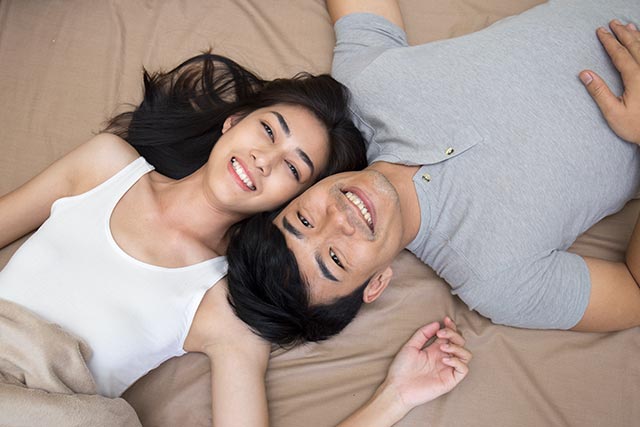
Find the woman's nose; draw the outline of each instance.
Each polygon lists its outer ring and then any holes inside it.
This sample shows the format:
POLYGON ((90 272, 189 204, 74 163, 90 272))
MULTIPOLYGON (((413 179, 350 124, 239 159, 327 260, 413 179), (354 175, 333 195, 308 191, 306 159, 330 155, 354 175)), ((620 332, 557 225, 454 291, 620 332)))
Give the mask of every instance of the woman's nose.
POLYGON ((251 153, 251 158, 253 159, 255 167, 261 172, 263 176, 267 176, 271 174, 273 160, 274 156, 264 152, 256 150, 251 153))

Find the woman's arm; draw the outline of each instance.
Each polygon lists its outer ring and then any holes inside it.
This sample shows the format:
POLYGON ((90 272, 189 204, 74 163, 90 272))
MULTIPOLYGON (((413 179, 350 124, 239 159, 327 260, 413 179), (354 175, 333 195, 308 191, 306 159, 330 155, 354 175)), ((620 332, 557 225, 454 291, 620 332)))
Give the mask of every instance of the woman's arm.
POLYGON ((270 346, 262 343, 255 343, 253 337, 238 337, 234 340, 219 342, 206 348, 206 352, 210 359, 211 365, 213 426, 217 427, 232 426, 248 426, 265 427, 269 426, 267 400, 264 380, 270 352, 270 346))
POLYGON ((53 202, 59 198, 79 194, 92 188, 112 175, 137 156, 132 148, 124 141, 114 135, 100 134, 83 144, 52 164, 42 172, 17 189, 0 198, 0 249, 40 226, 48 218, 53 202))
POLYGON ((388 371, 386 379, 369 401, 353 414, 341 423, 337 427, 355 427, 359 426, 378 427, 392 426, 401 419, 412 409, 417 406, 435 399, 451 390, 465 378, 468 372, 468 364, 472 357, 471 353, 464 348, 465 341, 457 331, 455 323, 447 317, 444 321, 444 328, 440 328, 440 323, 431 323, 419 329, 398 352, 388 371), (423 349, 425 345, 432 337, 437 337, 435 341, 423 349))
POLYGON ((207 354, 211 364, 212 396, 212 418, 214 427, 237 426, 268 426, 268 411, 264 380, 271 348, 270 344, 253 333, 246 324, 237 317, 227 300, 227 279, 223 279, 208 291, 198 309, 184 347, 185 351, 195 351, 207 354))
POLYGON ((349 14, 354 13, 364 12, 376 14, 385 18, 391 22, 404 29, 402 17, 397 0, 327 0, 327 8, 333 23, 337 22, 342 17, 349 14))

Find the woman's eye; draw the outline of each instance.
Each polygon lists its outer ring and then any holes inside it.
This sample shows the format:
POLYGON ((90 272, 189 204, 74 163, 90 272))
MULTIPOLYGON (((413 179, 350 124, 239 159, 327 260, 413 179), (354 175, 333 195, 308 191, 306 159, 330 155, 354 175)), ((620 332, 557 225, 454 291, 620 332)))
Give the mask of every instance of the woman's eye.
POLYGON ((274 142, 274 135, 273 131, 269 125, 264 122, 261 122, 262 125, 265 131, 268 135, 272 142, 274 142))
POLYGON ((297 182, 298 181, 300 180, 299 174, 297 170, 294 165, 288 162, 286 162, 287 165, 293 175, 297 182))
POLYGON ((339 267, 344 269, 344 268, 340 260, 333 250, 330 247, 329 252, 331 258, 339 267))
POLYGON ((297 213, 297 216, 301 223, 307 228, 313 228, 313 227, 306 218, 299 213, 297 213))

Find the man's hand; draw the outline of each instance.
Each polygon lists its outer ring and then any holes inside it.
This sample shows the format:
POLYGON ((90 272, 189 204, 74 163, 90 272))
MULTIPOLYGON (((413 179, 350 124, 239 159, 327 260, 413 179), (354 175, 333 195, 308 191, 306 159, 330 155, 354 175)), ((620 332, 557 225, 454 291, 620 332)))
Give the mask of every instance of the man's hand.
POLYGON ((471 353, 464 348, 465 341, 457 331, 455 323, 447 317, 444 320, 444 328, 440 329, 439 323, 432 323, 421 328, 410 338, 397 354, 389 369, 388 374, 383 387, 390 387, 395 390, 407 412, 415 406, 428 402, 450 391, 465 378, 468 372, 468 364, 472 357, 471 353), (437 337, 435 341, 425 348, 424 346, 433 336, 437 337))
POLYGON ((423 326, 400 349, 389 368, 386 379, 370 400, 337 427, 388 427, 395 424, 416 406, 430 401, 453 389, 468 373, 468 364, 472 356, 470 352, 464 348, 465 341, 458 332, 454 322, 446 316, 443 328, 436 322, 423 326), (436 338, 429 346, 423 347, 431 338, 436 338))
POLYGON ((616 68, 620 72, 624 86, 624 93, 618 97, 614 95, 601 77, 591 70, 582 71, 579 76, 590 94, 593 97, 612 130, 620 137, 635 144, 640 144, 640 33, 634 24, 624 25, 615 19, 609 24, 613 34, 603 27, 597 30, 597 36, 607 52, 616 68))

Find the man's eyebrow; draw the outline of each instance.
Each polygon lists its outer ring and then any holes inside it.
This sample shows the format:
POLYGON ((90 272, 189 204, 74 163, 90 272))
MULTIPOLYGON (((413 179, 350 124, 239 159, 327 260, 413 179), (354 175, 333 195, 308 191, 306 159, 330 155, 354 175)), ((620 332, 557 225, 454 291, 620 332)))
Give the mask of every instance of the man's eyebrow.
POLYGON ((336 282, 338 282, 338 279, 331 273, 322 259, 320 255, 321 254, 316 253, 315 255, 315 259, 324 277, 329 280, 336 282))
POLYGON ((290 233, 294 235, 297 239, 301 239, 303 237, 301 232, 295 228, 293 226, 287 219, 286 217, 283 217, 282 222, 283 227, 290 233))
MULTIPOLYGON (((315 259, 321 271, 323 276, 327 279, 338 283, 338 280, 330 271, 322 259, 319 253, 315 253, 315 259)), ((286 217, 282 217, 282 224, 285 230, 294 235, 298 239, 302 239, 303 237, 302 233, 298 230, 288 221, 286 217)))

